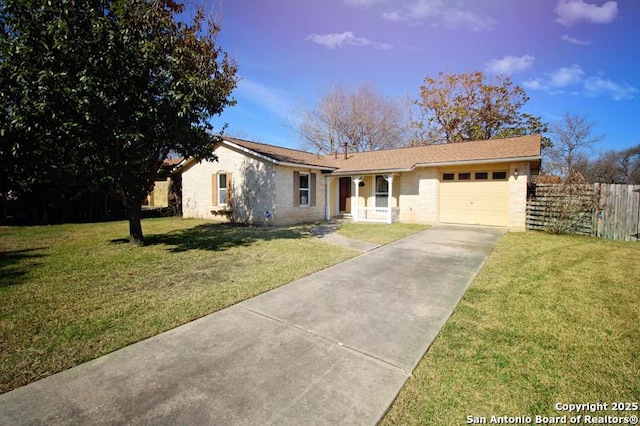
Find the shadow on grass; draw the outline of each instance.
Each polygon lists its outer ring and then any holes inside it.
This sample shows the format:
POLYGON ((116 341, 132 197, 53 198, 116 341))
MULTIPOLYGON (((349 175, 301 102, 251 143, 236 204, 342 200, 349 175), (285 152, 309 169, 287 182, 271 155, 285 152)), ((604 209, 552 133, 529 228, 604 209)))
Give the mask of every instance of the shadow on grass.
MULTIPOLYGON (((257 242, 278 239, 300 239, 309 237, 309 229, 301 226, 281 227, 248 227, 217 223, 199 225, 193 228, 158 234, 152 234, 145 237, 145 246, 166 245, 171 252, 182 252, 190 250, 205 250, 220 251, 242 246, 248 246, 257 242)), ((125 238, 110 241, 114 243, 122 243, 129 242, 125 238)))
POLYGON ((37 252, 46 248, 44 247, 39 247, 21 250, 6 251, 0 252, 0 288, 21 284, 25 275, 29 272, 29 270, 38 264, 33 260, 42 258, 46 255, 37 252))

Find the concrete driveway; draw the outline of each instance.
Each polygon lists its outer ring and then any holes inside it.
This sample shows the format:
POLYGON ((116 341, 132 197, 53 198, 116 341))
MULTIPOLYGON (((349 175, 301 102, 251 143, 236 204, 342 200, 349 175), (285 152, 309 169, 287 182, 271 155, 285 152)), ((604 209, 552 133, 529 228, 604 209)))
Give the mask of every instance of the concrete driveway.
POLYGON ((446 226, 437 227, 405 238, 193 322, 0 396, 0 424, 330 424, 375 424, 383 415, 453 310, 504 231, 500 229, 446 226))

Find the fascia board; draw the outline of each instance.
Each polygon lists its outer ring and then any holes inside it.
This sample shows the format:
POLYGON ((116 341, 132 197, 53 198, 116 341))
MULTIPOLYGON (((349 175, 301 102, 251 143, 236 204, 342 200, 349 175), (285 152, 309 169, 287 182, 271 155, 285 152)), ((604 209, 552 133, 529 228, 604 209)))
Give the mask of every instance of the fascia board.
POLYGON ((415 167, 442 167, 449 166, 468 165, 485 164, 508 163, 514 162, 533 161, 539 161, 541 158, 541 156, 529 156, 525 157, 514 157, 502 158, 479 160, 471 160, 453 161, 443 162, 421 163, 416 164, 415 167))

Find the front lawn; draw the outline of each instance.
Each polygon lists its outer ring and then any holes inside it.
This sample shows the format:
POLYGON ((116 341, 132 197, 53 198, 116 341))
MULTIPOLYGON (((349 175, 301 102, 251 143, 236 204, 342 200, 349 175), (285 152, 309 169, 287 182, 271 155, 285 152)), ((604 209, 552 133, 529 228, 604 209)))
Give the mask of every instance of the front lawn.
POLYGON ((638 411, 611 412, 612 403, 640 401, 640 242, 615 242, 585 237, 525 233, 505 235, 418 366, 381 424, 452 425, 467 424, 468 416, 486 418, 488 425, 492 416, 530 416, 534 422, 536 415, 561 417, 569 412, 556 410, 555 403, 609 403, 609 411, 578 413, 592 415, 630 416, 638 411))
POLYGON ((380 245, 386 244, 406 236, 430 228, 426 225, 414 224, 396 222, 391 224, 381 223, 345 222, 340 225, 337 232, 345 237, 356 239, 369 242, 380 245))
POLYGON ((140 248, 129 245, 126 239, 128 228, 125 222, 34 227, 0 228, 0 393, 55 373, 218 310, 354 256, 357 252, 310 237, 311 225, 258 228, 236 228, 204 221, 165 218, 143 220, 148 245, 140 248))

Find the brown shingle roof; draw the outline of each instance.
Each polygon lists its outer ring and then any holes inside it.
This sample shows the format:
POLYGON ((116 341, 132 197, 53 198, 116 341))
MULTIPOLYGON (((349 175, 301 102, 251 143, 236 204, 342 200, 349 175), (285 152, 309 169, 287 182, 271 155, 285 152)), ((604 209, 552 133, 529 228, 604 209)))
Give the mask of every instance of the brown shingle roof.
POLYGON ((254 152, 270 158, 279 162, 284 162, 305 165, 333 168, 327 164, 327 161, 321 156, 304 151, 286 148, 265 144, 234 138, 229 138, 225 137, 224 140, 254 152))
POLYGON ((408 170, 421 165, 432 165, 469 162, 498 161, 502 159, 539 159, 541 150, 541 135, 536 135, 511 138, 461 142, 457 143, 402 148, 386 150, 350 153, 345 160, 344 154, 320 156, 303 151, 296 150, 232 138, 225 138, 227 141, 277 161, 311 166, 322 167, 332 170, 334 174, 355 173, 373 171, 391 171, 408 170))
POLYGON ((533 158, 540 159, 541 139, 540 134, 515 138, 474 141, 404 148, 351 154, 347 160, 342 157, 332 163, 339 167, 334 173, 362 172, 376 170, 407 170, 422 165, 431 165, 472 162, 497 161, 502 159, 533 158))

